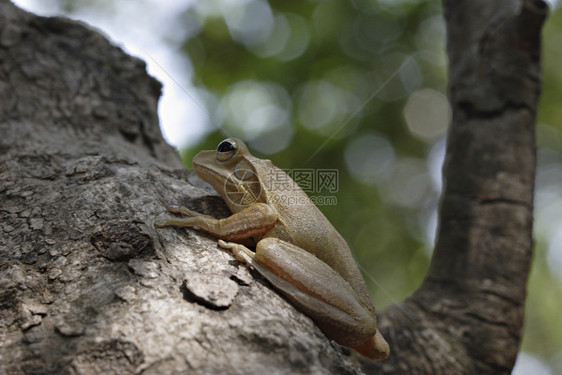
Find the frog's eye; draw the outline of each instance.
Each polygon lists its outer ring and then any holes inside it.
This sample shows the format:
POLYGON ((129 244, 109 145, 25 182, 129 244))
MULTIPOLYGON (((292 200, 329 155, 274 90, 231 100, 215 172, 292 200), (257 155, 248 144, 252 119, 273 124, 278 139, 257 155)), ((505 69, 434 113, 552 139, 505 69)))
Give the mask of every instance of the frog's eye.
POLYGON ((235 149, 234 145, 228 141, 222 141, 217 147, 217 151, 220 153, 232 151, 235 149))
POLYGON ((226 161, 232 158, 236 152, 236 148, 235 147, 232 143, 227 140, 225 140, 220 143, 217 147, 217 159, 220 161, 226 161))

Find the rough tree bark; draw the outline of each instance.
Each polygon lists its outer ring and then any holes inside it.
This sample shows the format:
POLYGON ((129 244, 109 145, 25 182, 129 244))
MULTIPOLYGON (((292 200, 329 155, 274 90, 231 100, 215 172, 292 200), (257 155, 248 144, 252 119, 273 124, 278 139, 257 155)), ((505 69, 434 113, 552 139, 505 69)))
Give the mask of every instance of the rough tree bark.
POLYGON ((208 189, 184 170, 176 153, 161 139, 156 110, 161 85, 146 75, 145 64, 109 44, 99 33, 66 19, 37 17, 19 10, 6 0, 0 2, 0 373, 19 374, 110 373, 269 374, 294 372, 355 373, 356 361, 348 352, 330 343, 308 318, 297 312, 259 277, 255 277, 230 254, 218 247, 215 239, 199 232, 180 230, 155 230, 152 221, 174 202, 212 213, 227 213, 227 207, 208 189))
POLYGON ((144 63, 127 55, 85 26, 65 19, 36 17, 18 9, 6 0, 0 2, 0 373, 142 373, 239 374, 316 373, 400 373, 441 374, 508 373, 514 362, 520 339, 524 305, 526 277, 530 265, 534 163, 534 121, 540 84, 539 65, 540 30, 546 11, 541 1, 451 1, 445 3, 451 71, 450 97, 454 110, 445 166, 446 189, 442 200, 440 228, 434 259, 425 282, 411 298, 380 313, 380 327, 393 349, 390 359, 378 364, 361 364, 349 351, 329 342, 308 318, 297 312, 259 277, 234 260, 233 256, 217 247, 214 239, 198 231, 154 230, 153 219, 171 203, 179 203, 217 215, 227 215, 226 206, 190 172, 185 172, 173 150, 164 143, 159 132, 156 108, 161 86, 146 74, 144 63))

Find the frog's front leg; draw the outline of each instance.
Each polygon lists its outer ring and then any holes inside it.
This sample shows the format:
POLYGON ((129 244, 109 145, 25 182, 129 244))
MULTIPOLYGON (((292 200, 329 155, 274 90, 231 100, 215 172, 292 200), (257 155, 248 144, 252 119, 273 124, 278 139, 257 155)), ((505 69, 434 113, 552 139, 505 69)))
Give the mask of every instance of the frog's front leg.
POLYGON ((218 238, 233 241, 239 241, 253 237, 261 237, 274 226, 277 219, 277 213, 268 205, 261 203, 257 203, 249 206, 243 210, 228 217, 223 219, 217 219, 211 216, 201 214, 183 207, 174 206, 167 209, 173 213, 180 213, 191 217, 183 218, 177 218, 161 219, 155 220, 154 225, 157 227, 175 226, 180 227, 198 227, 218 238))
POLYGON ((340 344, 350 347, 373 359, 383 359, 387 357, 389 352, 388 345, 376 328, 376 319, 369 308, 360 304, 360 300, 351 286, 340 275, 324 262, 306 251, 290 243, 274 238, 266 238, 258 242, 255 253, 244 246, 239 244, 219 241, 221 247, 231 249, 238 259, 252 266, 269 281, 300 310, 312 319, 327 336, 340 344))

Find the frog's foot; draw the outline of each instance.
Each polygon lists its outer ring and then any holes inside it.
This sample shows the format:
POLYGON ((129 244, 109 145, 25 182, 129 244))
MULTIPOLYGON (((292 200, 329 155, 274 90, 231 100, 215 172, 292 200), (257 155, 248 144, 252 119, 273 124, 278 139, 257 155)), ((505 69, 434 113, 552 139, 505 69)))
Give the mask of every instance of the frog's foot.
POLYGON ((167 219, 156 219, 154 222, 154 226, 157 228, 162 228, 167 226, 167 219))
POLYGON ((231 242, 227 242, 219 239, 218 243, 221 248, 233 250, 232 251, 238 261, 248 264, 253 264, 254 256, 255 258, 255 253, 243 245, 231 242))
POLYGON ((169 212, 176 214, 182 214, 191 217, 202 215, 183 206, 180 206, 174 205, 167 208, 169 212))
POLYGON ((363 343, 357 346, 353 347, 353 349, 365 356, 376 361, 385 359, 389 356, 390 352, 389 346, 379 330, 377 330, 376 334, 372 337, 367 340, 363 343))
POLYGON ((164 219, 162 218, 154 220, 154 226, 158 228, 173 226, 185 227, 189 226, 193 226, 195 222, 191 217, 204 216, 183 206, 178 206, 174 205, 167 208, 170 213, 177 214, 182 214, 188 216, 188 218, 168 218, 164 219))
POLYGON ((156 219, 154 222, 155 227, 159 228, 170 227, 174 226, 177 227, 189 227, 196 226, 198 223, 197 219, 189 217, 190 218, 174 218, 160 219, 156 219))

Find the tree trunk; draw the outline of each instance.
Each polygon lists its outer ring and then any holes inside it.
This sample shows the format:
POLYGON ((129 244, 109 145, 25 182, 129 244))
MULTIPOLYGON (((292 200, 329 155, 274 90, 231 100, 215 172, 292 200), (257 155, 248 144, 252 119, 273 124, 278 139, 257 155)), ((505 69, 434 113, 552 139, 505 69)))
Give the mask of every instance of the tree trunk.
POLYGON ((199 232, 180 230, 156 230, 153 226, 154 217, 165 214, 165 207, 179 202, 212 213, 228 212, 226 206, 189 172, 184 171, 176 152, 164 143, 158 128, 157 105, 161 85, 146 74, 144 63, 123 53, 92 29, 66 19, 37 17, 23 12, 5 0, 0 0, 0 174, 0 233, 0 373, 18 374, 111 373, 117 374, 138 373, 240 374, 291 373, 301 369, 323 373, 354 373, 358 367, 353 356, 328 341, 314 324, 271 290, 265 282, 217 246, 216 240, 199 232))
POLYGON ((450 96, 454 111, 445 168, 446 189, 442 200, 440 231, 432 265, 424 284, 411 298, 380 313, 380 328, 392 346, 391 358, 381 363, 362 363, 350 351, 328 341, 311 320, 296 311, 261 278, 216 245, 216 240, 198 231, 154 230, 153 221, 169 205, 180 203, 213 215, 227 215, 227 208, 204 183, 183 169, 174 151, 161 139, 156 110, 161 85, 146 74, 144 63, 123 53, 92 29, 65 19, 36 17, 18 9, 6 0, 0 0, 0 373, 16 374, 71 373, 188 373, 192 374, 379 373, 461 374, 510 372, 517 354, 523 317, 526 277, 530 265, 534 166, 534 123, 539 86, 539 39, 546 8, 541 1, 446 1, 451 88, 450 96))

